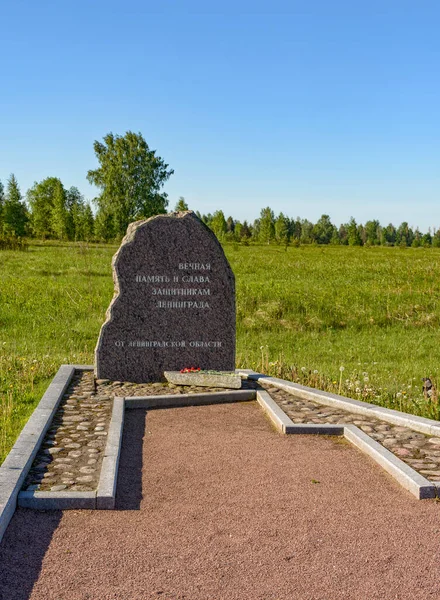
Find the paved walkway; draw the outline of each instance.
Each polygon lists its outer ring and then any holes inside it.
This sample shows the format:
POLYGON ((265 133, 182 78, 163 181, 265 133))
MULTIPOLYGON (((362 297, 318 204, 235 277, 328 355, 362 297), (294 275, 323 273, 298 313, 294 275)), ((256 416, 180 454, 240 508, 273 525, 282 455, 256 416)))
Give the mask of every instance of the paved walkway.
POLYGON ((311 436, 282 436, 274 431, 255 403, 249 403, 145 412, 138 410, 127 411, 116 511, 73 511, 40 513, 18 509, 0 546, 0 600, 138 600, 151 599, 180 600, 343 600, 408 600, 440 597, 440 504, 432 500, 417 501, 369 459, 340 439, 311 436))

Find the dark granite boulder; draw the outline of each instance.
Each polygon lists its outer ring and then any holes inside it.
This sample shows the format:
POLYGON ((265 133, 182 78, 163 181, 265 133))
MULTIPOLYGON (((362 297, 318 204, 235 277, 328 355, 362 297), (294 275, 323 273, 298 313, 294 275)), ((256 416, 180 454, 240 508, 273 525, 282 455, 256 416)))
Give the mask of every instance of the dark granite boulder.
POLYGON ((107 312, 106 320, 101 329, 95 354, 97 378, 141 383, 160 380, 165 372, 191 367, 231 372, 235 367, 235 287, 234 276, 220 244, 214 234, 192 211, 157 216, 130 224, 121 245, 112 262, 115 294, 107 312))

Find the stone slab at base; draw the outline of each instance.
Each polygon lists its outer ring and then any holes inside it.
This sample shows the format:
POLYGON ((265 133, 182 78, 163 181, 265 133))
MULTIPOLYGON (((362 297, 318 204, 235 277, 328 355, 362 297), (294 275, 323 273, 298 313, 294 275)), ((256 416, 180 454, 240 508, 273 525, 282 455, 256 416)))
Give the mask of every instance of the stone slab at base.
POLYGON ((180 371, 165 371, 164 375, 168 382, 178 385, 183 385, 205 387, 217 387, 235 389, 240 389, 242 380, 239 374, 223 372, 214 373, 206 372, 181 373, 180 371))
POLYGON ((236 402, 243 402, 255 400, 256 396, 256 391, 252 389, 246 389, 242 390, 226 390, 223 392, 212 392, 188 394, 180 394, 141 396, 125 397, 125 406, 128 410, 137 408, 148 409, 174 408, 186 406, 195 406, 236 402))
POLYGON ((18 505, 23 508, 39 510, 57 510, 80 509, 96 509, 96 491, 86 492, 65 491, 53 492, 25 491, 20 491, 18 498, 18 505))

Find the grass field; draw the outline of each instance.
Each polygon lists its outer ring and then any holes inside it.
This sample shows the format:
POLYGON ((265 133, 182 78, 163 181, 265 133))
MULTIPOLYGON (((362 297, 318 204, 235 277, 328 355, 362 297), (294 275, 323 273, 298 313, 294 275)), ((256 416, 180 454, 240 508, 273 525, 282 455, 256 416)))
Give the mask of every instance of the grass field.
MULTIPOLYGON (((439 371, 438 358, 440 311, 440 249, 422 249, 327 247, 288 247, 227 245, 225 251, 236 276, 237 298, 237 366, 261 370, 313 386, 413 413, 440 418, 436 397, 430 400, 423 396, 421 378, 430 376, 436 382, 439 371)), ((110 245, 35 243, 25 252, 1 251, 0 256, 0 463, 61 363, 91 364, 98 333, 113 292, 110 261, 117 247, 110 245)))

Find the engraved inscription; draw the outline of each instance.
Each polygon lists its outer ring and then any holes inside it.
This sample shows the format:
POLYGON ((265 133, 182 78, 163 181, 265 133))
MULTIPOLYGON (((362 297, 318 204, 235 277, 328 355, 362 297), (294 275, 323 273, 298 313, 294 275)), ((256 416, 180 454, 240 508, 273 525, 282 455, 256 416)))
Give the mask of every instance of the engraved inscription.
MULTIPOLYGON (((147 340, 130 340, 127 345, 128 347, 159 348, 183 348, 187 347, 196 348, 222 348, 222 341, 201 341, 195 340, 187 342, 185 341, 161 341, 155 340, 151 341, 147 340)), ((124 342, 118 344, 123 346, 124 342)))
POLYGON ((206 309, 210 308, 209 304, 208 302, 176 301, 158 301, 157 305, 159 308, 174 309, 187 308, 202 309, 206 309))
MULTIPOLYGON (((152 284, 165 283, 178 283, 205 284, 210 283, 210 277, 206 274, 185 274, 181 276, 177 275, 155 274, 145 275, 137 274, 134 279, 138 283, 152 284)), ((150 291, 151 296, 211 296, 211 287, 152 287, 150 291)), ((165 301, 157 300, 156 307, 163 309, 210 309, 210 304, 206 301, 165 301)), ((181 271, 211 271, 211 263, 179 263, 177 268, 181 271)))

